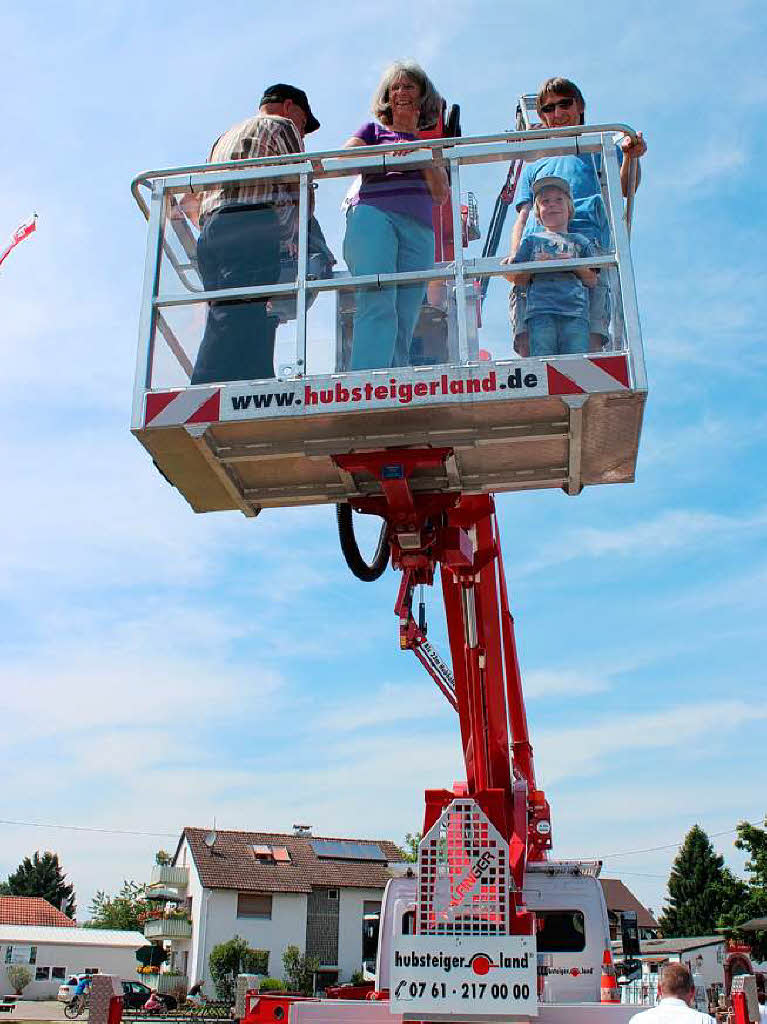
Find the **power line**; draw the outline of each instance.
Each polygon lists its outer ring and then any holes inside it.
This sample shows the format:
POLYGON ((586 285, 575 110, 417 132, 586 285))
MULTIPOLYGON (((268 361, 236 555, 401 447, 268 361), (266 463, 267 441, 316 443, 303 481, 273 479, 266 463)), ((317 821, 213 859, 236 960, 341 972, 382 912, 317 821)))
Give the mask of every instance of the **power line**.
MULTIPOLYGON (((599 859, 606 860, 624 856, 629 856, 635 854, 642 854, 677 848, 683 846, 684 840, 676 842, 653 847, 628 851, 623 851, 601 856, 599 859)), ((713 838, 733 834, 737 832, 738 826, 734 828, 728 829, 712 833, 707 833, 709 838, 713 838)), ((743 822, 738 824, 747 824, 759 827, 763 827, 765 818, 760 818, 755 821, 743 822)))
POLYGON ((111 834, 169 838, 177 838, 180 832, 169 833, 107 828, 88 826, 69 825, 34 822, 0 819, 0 824, 9 825, 53 829, 111 834))
MULTIPOLYGON (((105 834, 130 835, 165 838, 177 838, 181 830, 171 833, 72 825, 33 822, 4 819, 0 819, 0 825, 7 825, 100 833, 105 834)), ((677 849, 683 845, 684 839, 676 842, 647 848, 616 852, 591 858, 604 861, 621 857, 661 851, 671 849, 677 849)), ((714 838, 736 833, 738 826, 708 834, 709 838, 714 838)), ((760 827, 764 825, 765 818, 760 818, 756 820, 738 823, 760 827)), ((664 877, 656 875, 647 875, 644 877, 664 877)), ((639 874, 639 872, 632 872, 627 871, 623 873, 639 874)))

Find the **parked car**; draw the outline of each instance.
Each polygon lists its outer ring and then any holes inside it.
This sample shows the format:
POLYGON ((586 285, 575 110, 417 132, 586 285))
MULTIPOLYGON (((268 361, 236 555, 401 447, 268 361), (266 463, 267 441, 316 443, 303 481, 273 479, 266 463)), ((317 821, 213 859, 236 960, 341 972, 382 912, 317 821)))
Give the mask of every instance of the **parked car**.
POLYGON ((82 979, 93 976, 84 973, 70 976, 64 984, 60 985, 57 994, 57 1000, 65 1003, 69 1003, 74 999, 76 987, 82 979))
MULTIPOLYGON (((141 1009, 149 998, 152 990, 144 984, 136 981, 122 981, 123 993, 123 1006, 127 1009, 141 1009)), ((168 1010, 174 1010, 177 1006, 177 1001, 175 997, 171 995, 158 992, 157 997, 164 1003, 168 1010)))

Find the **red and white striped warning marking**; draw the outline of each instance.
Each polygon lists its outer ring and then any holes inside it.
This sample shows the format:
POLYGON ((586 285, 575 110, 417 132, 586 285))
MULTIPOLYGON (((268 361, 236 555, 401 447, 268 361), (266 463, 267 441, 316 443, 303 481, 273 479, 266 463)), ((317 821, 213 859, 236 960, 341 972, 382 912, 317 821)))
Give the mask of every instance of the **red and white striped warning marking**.
POLYGON ((147 393, 144 426, 156 427, 197 423, 217 422, 220 418, 220 399, 221 389, 217 387, 210 388, 192 388, 178 391, 147 393))
POLYGON ((628 390, 629 385, 627 356, 622 355, 598 356, 582 359, 551 360, 546 363, 548 383, 548 394, 553 395, 595 393, 628 390))

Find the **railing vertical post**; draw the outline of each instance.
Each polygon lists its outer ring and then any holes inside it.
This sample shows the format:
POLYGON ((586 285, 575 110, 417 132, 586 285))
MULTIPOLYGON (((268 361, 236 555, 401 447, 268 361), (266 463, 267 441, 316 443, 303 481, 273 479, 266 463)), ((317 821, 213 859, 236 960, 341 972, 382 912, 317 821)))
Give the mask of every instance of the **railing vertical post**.
POLYGON ((296 322, 296 347, 294 375, 301 376, 307 374, 306 351, 306 314, 307 310, 306 293, 306 287, 308 256, 309 191, 308 186, 308 172, 302 172, 300 176, 299 195, 299 219, 297 269, 296 322))
POLYGON ((458 335, 459 359, 461 364, 468 363, 469 357, 466 316, 466 300, 464 276, 464 264, 462 240, 461 195, 459 161, 457 157, 451 157, 449 161, 450 167, 450 181, 453 227, 454 255, 454 277, 456 293, 456 304, 458 335))
POLYGON ((155 318, 154 300, 157 294, 161 262, 161 249, 163 230, 164 187, 166 179, 158 179, 153 182, 150 203, 144 277, 140 318, 136 369, 135 374, 131 425, 134 430, 143 426, 144 394, 151 387, 154 344, 155 318))
POLYGON ((611 225, 616 254, 618 278, 620 286, 625 331, 634 371, 634 388, 647 390, 647 380, 632 260, 617 158, 611 135, 602 134, 602 160, 606 175, 611 225))

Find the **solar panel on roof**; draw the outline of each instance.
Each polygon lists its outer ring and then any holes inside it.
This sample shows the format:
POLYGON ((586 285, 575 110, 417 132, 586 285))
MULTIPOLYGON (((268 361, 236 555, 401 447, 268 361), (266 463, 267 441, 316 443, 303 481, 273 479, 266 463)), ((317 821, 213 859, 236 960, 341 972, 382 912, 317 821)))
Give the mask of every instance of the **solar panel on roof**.
POLYGON ((325 859, 335 859, 379 862, 386 863, 387 859, 385 855, 378 844, 326 839, 312 839, 311 846, 318 858, 325 859))

